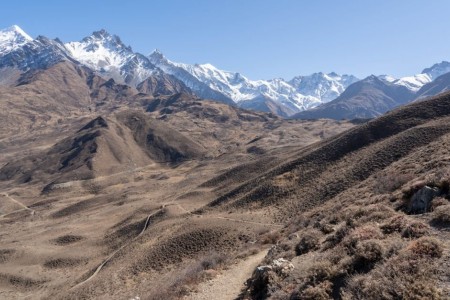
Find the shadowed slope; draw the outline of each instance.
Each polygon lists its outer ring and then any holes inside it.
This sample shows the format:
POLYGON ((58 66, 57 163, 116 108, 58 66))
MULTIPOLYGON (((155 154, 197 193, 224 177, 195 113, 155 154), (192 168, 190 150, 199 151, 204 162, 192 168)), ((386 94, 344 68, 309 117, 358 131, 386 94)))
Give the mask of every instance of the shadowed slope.
POLYGON ((307 111, 301 112, 291 118, 310 119, 326 118, 337 119, 373 118, 381 115, 389 110, 406 103, 414 98, 414 93, 409 90, 405 87, 385 82, 374 76, 370 76, 349 86, 339 97, 334 100, 307 111))
POLYGON ((209 206, 216 206, 226 204, 236 206, 246 206, 254 202, 264 206, 276 203, 286 203, 291 210, 284 212, 289 216, 302 209, 314 206, 331 198, 356 183, 366 178, 375 171, 382 169, 417 148, 427 144, 450 131, 447 118, 450 114, 449 102, 450 96, 446 94, 422 103, 413 104, 397 110, 387 115, 350 130, 338 136, 307 147, 300 152, 292 156, 290 160, 255 178, 213 201, 209 206))
POLYGON ((71 180, 83 180, 120 171, 127 168, 133 168, 137 165, 142 166, 152 162, 141 148, 136 145, 130 132, 113 120, 107 121, 103 117, 98 117, 86 125, 74 135, 57 143, 46 152, 35 156, 8 163, 1 170, 0 179, 7 180, 15 178, 20 182, 27 182, 35 180, 46 182, 56 179, 60 182, 71 180))

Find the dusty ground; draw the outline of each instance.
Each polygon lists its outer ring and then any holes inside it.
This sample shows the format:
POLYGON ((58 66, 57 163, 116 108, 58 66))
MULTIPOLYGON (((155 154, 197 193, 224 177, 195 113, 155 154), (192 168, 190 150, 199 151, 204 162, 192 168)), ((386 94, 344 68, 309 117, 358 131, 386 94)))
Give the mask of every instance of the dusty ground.
POLYGON ((260 252, 247 258, 247 259, 229 267, 229 269, 225 270, 214 278, 208 281, 206 281, 198 285, 197 292, 186 297, 186 299, 193 300, 203 300, 214 299, 221 300, 236 299, 245 287, 245 283, 248 278, 250 278, 255 268, 260 265, 267 253, 268 252, 264 250, 260 252))

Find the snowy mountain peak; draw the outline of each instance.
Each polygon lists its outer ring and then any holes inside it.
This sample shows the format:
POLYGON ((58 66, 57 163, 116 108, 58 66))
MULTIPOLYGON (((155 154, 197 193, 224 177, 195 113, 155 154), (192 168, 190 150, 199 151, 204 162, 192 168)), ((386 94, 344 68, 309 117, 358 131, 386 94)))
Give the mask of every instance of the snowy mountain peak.
POLYGON ((129 57, 134 55, 131 48, 124 45, 118 36, 110 34, 103 29, 99 31, 96 31, 91 35, 85 38, 80 42, 72 42, 65 44, 71 55, 81 62, 96 70, 101 69, 120 68, 126 61, 129 57))
POLYGON ((12 51, 16 49, 33 40, 30 36, 23 31, 19 26, 13 24, 13 26, 0 30, 0 55, 3 55, 12 51))
POLYGON ((336 98, 350 85, 355 82, 359 80, 359 79, 352 75, 340 75, 334 72, 328 73, 319 72, 306 76, 298 76, 294 78, 288 83, 295 87, 298 92, 304 95, 310 96, 314 97, 318 99, 322 102, 328 102, 336 98))
POLYGON ((156 64, 161 63, 167 62, 167 60, 163 53, 158 49, 155 49, 152 53, 148 55, 148 57, 152 63, 156 64))
POLYGON ((416 92, 425 85, 433 81, 438 77, 445 74, 450 72, 450 62, 444 61, 440 63, 435 64, 429 68, 423 69, 422 73, 411 76, 408 76, 397 79, 392 76, 384 75, 378 76, 378 78, 386 82, 392 83, 398 85, 404 86, 410 90, 416 92))
POLYGON ((443 62, 435 64, 429 68, 424 69, 422 72, 422 74, 426 74, 427 75, 433 80, 442 75, 450 72, 450 62, 446 61, 441 61, 443 62))
POLYGON ((94 31, 90 36, 84 38, 81 42, 87 44, 99 45, 103 45, 103 47, 108 48, 111 50, 116 51, 124 50, 130 52, 132 52, 132 48, 130 46, 126 46, 117 35, 113 35, 109 33, 104 29, 102 29, 98 31, 94 31))
POLYGON ((156 71, 155 67, 148 58, 138 53, 134 53, 131 47, 125 45, 117 35, 112 35, 103 29, 94 32, 89 36, 83 39, 79 42, 71 42, 64 45, 72 57, 101 74, 112 78, 119 82, 123 82, 132 85, 136 85, 145 80, 156 71))

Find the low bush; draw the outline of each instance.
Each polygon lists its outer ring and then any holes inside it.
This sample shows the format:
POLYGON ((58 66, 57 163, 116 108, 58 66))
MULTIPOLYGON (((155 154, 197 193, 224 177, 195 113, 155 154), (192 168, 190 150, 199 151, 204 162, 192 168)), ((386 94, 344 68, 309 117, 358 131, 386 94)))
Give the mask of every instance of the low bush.
POLYGON ((325 281, 315 286, 310 286, 303 290, 300 294, 293 297, 291 297, 291 299, 318 300, 327 300, 332 299, 330 295, 331 295, 332 291, 332 283, 329 281, 325 281))
POLYGON ((430 208, 430 211, 434 211, 437 207, 447 205, 449 204, 449 201, 446 199, 442 197, 437 197, 432 200, 430 208))
POLYGON ((429 237, 423 237, 410 243, 407 249, 414 257, 420 258, 425 257, 438 258, 442 256, 443 249, 441 243, 437 239, 429 237))
POLYGON ((414 174, 403 174, 392 171, 390 172, 385 172, 381 174, 376 175, 375 177, 374 192, 380 194, 392 193, 393 192, 401 187, 406 183, 414 178, 414 174))
POLYGON ((307 272, 306 283, 308 285, 315 285, 324 281, 327 280, 334 278, 336 270, 331 262, 327 260, 322 260, 324 261, 319 261, 314 263, 308 270, 307 272))
POLYGON ((450 205, 443 205, 436 208, 433 213, 432 224, 437 225, 443 226, 447 226, 450 225, 450 205))
POLYGON ((392 217, 380 226, 380 228, 384 234, 390 234, 396 232, 401 232, 407 227, 408 221, 406 217, 402 215, 397 215, 393 217, 392 217))
POLYGON ((281 234, 277 231, 271 231, 261 236, 261 243, 264 244, 276 244, 281 238, 281 234))
POLYGON ((361 242, 357 244, 353 258, 353 262, 352 266, 353 268, 352 272, 367 272, 374 267, 375 264, 383 259, 385 250, 381 243, 377 240, 367 240, 361 242))
POLYGON ((344 238, 343 244, 351 254, 355 253, 356 248, 358 244, 365 240, 382 239, 383 235, 378 226, 372 224, 368 224, 363 226, 355 228, 344 238))
POLYGON ((421 222, 413 222, 405 227, 402 231, 401 235, 405 238, 419 238, 429 233, 429 227, 425 224, 421 222))
POLYGON ((350 231, 351 227, 346 224, 342 225, 335 230, 332 234, 326 237, 324 249, 328 249, 332 248, 340 243, 347 235, 350 231))
POLYGON ((318 250, 320 246, 320 237, 321 233, 318 231, 315 230, 307 232, 301 236, 300 242, 296 245, 295 250, 295 251, 297 255, 301 255, 309 252, 312 251, 318 250))

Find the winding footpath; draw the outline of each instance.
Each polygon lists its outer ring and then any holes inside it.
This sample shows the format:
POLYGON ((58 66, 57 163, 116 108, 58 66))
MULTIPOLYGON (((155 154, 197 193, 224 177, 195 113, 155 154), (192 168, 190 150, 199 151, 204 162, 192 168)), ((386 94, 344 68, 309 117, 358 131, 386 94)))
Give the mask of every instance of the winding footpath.
POLYGON ((74 289, 88 282, 93 279, 112 258, 120 251, 126 247, 139 237, 144 234, 145 231, 148 227, 151 217, 163 211, 166 205, 163 205, 160 209, 153 213, 148 215, 146 219, 146 221, 141 232, 130 241, 130 242, 123 245, 116 250, 112 253, 98 266, 93 274, 85 280, 72 287, 71 289, 74 289))
POLYGON ((254 270, 262 262, 268 251, 267 249, 253 255, 223 271, 216 277, 211 280, 202 283, 201 282, 197 288, 198 292, 188 296, 184 299, 191 300, 208 300, 212 299, 219 300, 229 300, 236 299, 245 287, 245 281, 250 278, 254 270))
POLYGON ((11 212, 0 216, 2 218, 8 215, 19 211, 25 210, 29 211, 33 216, 35 213, 35 211, 22 203, 19 201, 13 198, 7 193, 2 193, 1 195, 18 205, 23 208, 11 212))
MULTIPOLYGON (((168 203, 162 205, 160 209, 155 212, 148 215, 145 223, 143 227, 141 232, 127 243, 123 245, 109 255, 96 269, 94 273, 85 280, 77 284, 71 288, 71 290, 81 286, 86 283, 92 280, 113 257, 123 249, 129 245, 141 236, 145 232, 149 225, 150 219, 157 214, 161 212, 168 206, 176 206, 178 207, 187 214, 192 215, 197 215, 187 210, 178 203, 168 203)), ((267 250, 261 252, 256 255, 252 256, 247 260, 240 264, 243 264, 240 268, 248 269, 247 272, 242 273, 242 271, 238 268, 233 276, 235 281, 234 285, 239 285, 240 289, 242 284, 238 284, 239 281, 243 281, 249 277, 250 277, 251 273, 256 266, 262 259, 267 254, 267 250)), ((270 224, 247 221, 223 217, 218 216, 214 218, 227 220, 231 221, 245 223, 277 227, 281 227, 284 225, 276 224, 270 224)), ((200 298, 203 299, 214 299, 212 298, 200 298)), ((214 298, 217 299, 223 299, 221 298, 214 298)), ((230 299, 228 298, 222 298, 225 299, 230 299)))

